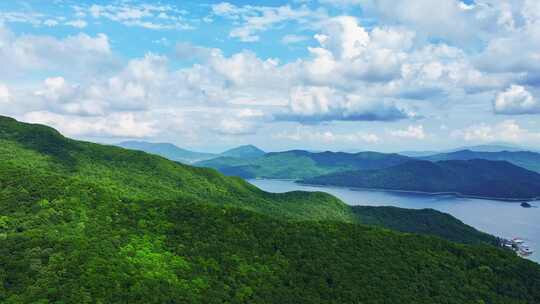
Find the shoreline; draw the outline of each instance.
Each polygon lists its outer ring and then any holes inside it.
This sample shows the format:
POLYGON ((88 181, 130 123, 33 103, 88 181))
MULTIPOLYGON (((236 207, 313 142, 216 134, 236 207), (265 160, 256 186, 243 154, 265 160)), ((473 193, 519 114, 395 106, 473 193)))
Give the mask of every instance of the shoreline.
POLYGON ((516 203, 529 202, 539 201, 540 197, 528 198, 506 198, 494 197, 471 195, 464 194, 457 192, 432 192, 409 190, 390 189, 382 188, 372 188, 352 187, 331 185, 317 184, 312 184, 295 181, 297 184, 306 186, 319 187, 332 187, 344 189, 348 189, 353 191, 357 191, 359 190, 363 191, 386 192, 407 193, 416 194, 420 194, 434 196, 441 196, 445 195, 454 196, 460 198, 466 198, 488 200, 498 201, 505 202, 512 202, 516 203))
POLYGON ((447 195, 454 196, 460 198, 466 198, 497 201, 506 202, 518 203, 527 202, 531 202, 540 201, 540 197, 528 198, 506 198, 494 197, 471 195, 464 194, 457 192, 432 192, 409 190, 390 189, 382 188, 365 188, 361 187, 339 186, 335 185, 315 184, 303 183, 298 180, 294 179, 282 179, 260 178, 254 178, 251 180, 261 180, 284 181, 291 181, 296 183, 300 185, 314 187, 331 187, 339 189, 348 189, 354 191, 363 191, 384 192, 407 193, 416 194, 420 194, 434 196, 440 196, 447 195))

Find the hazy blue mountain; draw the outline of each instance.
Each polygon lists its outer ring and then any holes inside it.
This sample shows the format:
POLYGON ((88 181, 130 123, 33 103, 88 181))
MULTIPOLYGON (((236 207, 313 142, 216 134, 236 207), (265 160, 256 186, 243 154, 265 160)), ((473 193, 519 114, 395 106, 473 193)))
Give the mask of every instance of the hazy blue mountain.
POLYGON ((186 163, 192 163, 217 157, 216 154, 197 152, 184 149, 180 148, 173 144, 169 143, 153 143, 141 141, 126 141, 116 145, 127 149, 143 151, 149 153, 161 156, 171 160, 186 163))
POLYGON ((508 151, 512 152, 521 151, 531 151, 531 149, 510 144, 504 143, 495 143, 493 144, 489 144, 469 146, 461 147, 454 149, 448 150, 442 152, 454 152, 458 151, 467 150, 478 152, 497 152, 508 151))
POLYGON ((452 160, 462 160, 481 159, 503 161, 507 161, 513 164, 533 171, 540 172, 540 153, 525 151, 519 151, 513 152, 509 151, 495 152, 479 152, 468 150, 455 151, 457 152, 444 153, 423 157, 422 159, 431 161, 452 160))
POLYGON ((413 191, 420 191, 433 193, 442 192, 453 192, 465 195, 499 198, 526 199, 540 197, 540 174, 523 168, 504 161, 495 161, 475 159, 473 160, 454 160, 434 162, 418 160, 408 162, 391 167, 376 170, 340 172, 306 179, 301 182, 312 184, 396 190, 413 191))
POLYGON ((396 154, 388 154, 373 152, 347 153, 341 152, 326 152, 314 153, 302 150, 291 150, 293 151, 277 152, 268 153, 261 157, 253 159, 242 159, 227 157, 222 157, 196 163, 196 165, 203 167, 208 167, 216 169, 227 175, 233 175, 248 178, 270 178, 293 179, 302 179, 337 172, 363 169, 361 170, 378 169, 392 166, 411 160, 408 157, 396 154))
POLYGON ((408 151, 401 151, 397 153, 399 154, 411 157, 417 157, 417 158, 435 155, 436 154, 448 153, 466 150, 477 152, 500 152, 507 151, 511 152, 526 151, 535 151, 537 150, 506 143, 494 143, 490 144, 476 145, 470 146, 466 146, 450 149, 435 151, 437 150, 419 151, 410 150, 408 151))
POLYGON ((439 151, 399 151, 398 154, 410 157, 415 157, 415 158, 419 157, 423 157, 430 156, 435 154, 442 153, 439 151))
POLYGON ((253 145, 244 145, 226 151, 220 154, 220 156, 224 157, 241 158, 247 158, 247 159, 260 157, 266 154, 266 152, 253 145))

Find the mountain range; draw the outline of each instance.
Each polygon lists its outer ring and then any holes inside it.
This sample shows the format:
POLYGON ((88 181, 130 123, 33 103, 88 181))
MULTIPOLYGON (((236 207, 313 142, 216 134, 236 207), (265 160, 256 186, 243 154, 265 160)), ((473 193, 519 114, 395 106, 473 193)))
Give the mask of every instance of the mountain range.
POLYGON ((194 163, 198 166, 214 168, 227 175, 239 176, 245 178, 299 179, 318 176, 335 172, 345 171, 357 169, 375 169, 387 167, 402 163, 410 158, 396 154, 388 154, 373 152, 348 153, 340 152, 310 152, 302 150, 293 150, 291 151, 268 153, 261 157, 252 159, 243 159, 222 157, 205 161, 194 163))
POLYGON ((496 238, 477 231, 447 215, 431 210, 407 210, 396 208, 370 208, 350 207, 328 194, 297 192, 281 194, 266 193, 238 178, 225 176, 211 169, 193 167, 143 152, 73 140, 46 126, 21 123, 6 117, 0 117, 0 280, 0 302, 5 303, 414 303, 538 303, 540 299, 540 266, 495 246, 496 238))
POLYGON ((463 195, 503 199, 517 199, 528 200, 540 197, 540 174, 525 169, 505 161, 494 161, 479 159, 468 160, 426 161, 418 160, 410 161, 396 166, 374 170, 361 170, 341 172, 304 179, 302 183, 321 185, 328 185, 391 190, 416 191, 435 193, 455 193, 463 195))
MULTIPOLYGON (((411 157, 395 154, 372 152, 347 153, 341 152, 310 152, 302 150, 268 153, 255 158, 221 157, 194 163, 198 166, 213 168, 227 175, 248 178, 288 179, 299 180, 305 183, 352 187, 375 188, 393 190, 436 192, 451 192, 495 198, 522 199, 533 198, 540 195, 533 190, 540 188, 535 178, 528 170, 540 173, 540 153, 528 151, 509 151, 487 152, 464 150, 419 157, 411 157), (439 162, 441 161, 470 161, 468 162, 439 162), (530 190, 525 185, 533 187, 530 190)), ((492 150, 506 146, 492 146, 478 147, 484 150, 492 150)))
POLYGON ((171 160, 189 164, 219 157, 247 158, 245 159, 260 157, 266 153, 253 145, 246 145, 237 147, 226 151, 220 154, 197 152, 181 148, 171 143, 155 143, 140 141, 124 141, 116 145, 127 149, 143 151, 149 153, 161 156, 171 160))
POLYGON ((451 160, 467 160, 480 159, 500 161, 507 161, 515 165, 540 173, 540 153, 528 151, 510 151, 488 152, 481 152, 469 150, 462 150, 448 153, 437 154, 425 157, 421 157, 421 159, 432 161, 451 160))
POLYGON ((469 150, 475 152, 501 152, 505 151, 512 152, 524 151, 539 152, 531 149, 514 145, 505 143, 491 143, 493 144, 488 144, 469 146, 460 147, 452 149, 440 151, 402 151, 397 153, 399 154, 412 157, 426 157, 438 154, 442 154, 455 152, 465 150, 469 150))

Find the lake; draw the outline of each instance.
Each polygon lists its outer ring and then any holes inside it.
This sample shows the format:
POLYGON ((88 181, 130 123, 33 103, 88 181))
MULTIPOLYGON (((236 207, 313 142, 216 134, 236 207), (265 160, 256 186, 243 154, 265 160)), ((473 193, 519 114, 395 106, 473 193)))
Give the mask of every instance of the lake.
MULTIPOLYGON (((254 179, 248 181, 263 190, 278 193, 298 190, 307 191, 322 191, 334 195, 350 205, 383 206, 393 206, 414 209, 432 208, 452 215, 465 223, 474 227, 479 230, 501 237, 509 239, 516 237, 524 238, 530 247, 536 252, 528 258, 540 263, 540 208, 522 208, 519 203, 515 203, 482 199, 463 198, 450 195, 434 195, 415 193, 361 190, 335 187, 300 185, 293 181, 277 180, 254 179)), ((540 202, 532 202, 533 207, 538 207, 540 202)))

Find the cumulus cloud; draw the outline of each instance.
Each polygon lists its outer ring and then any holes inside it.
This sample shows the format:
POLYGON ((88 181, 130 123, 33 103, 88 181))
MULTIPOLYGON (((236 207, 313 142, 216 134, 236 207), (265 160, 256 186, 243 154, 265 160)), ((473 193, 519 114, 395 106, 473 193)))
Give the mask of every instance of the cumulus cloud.
POLYGON ((527 114, 535 114, 540 113, 540 103, 525 87, 518 85, 512 85, 506 90, 497 94, 494 103, 494 109, 495 113, 500 114, 508 114, 512 115, 527 114))
POLYGON ((73 74, 75 73, 80 74, 89 73, 113 65, 114 59, 112 54, 108 36, 104 34, 99 34, 92 36, 82 33, 61 39, 50 36, 25 35, 17 36, 0 24, 0 62, 5 72, 0 75, 0 78, 20 74, 24 71, 37 70, 62 70, 73 74))
POLYGON ((92 117, 66 116, 44 111, 38 112, 30 112, 24 115, 22 119, 28 122, 46 124, 57 128, 63 133, 69 136, 96 136, 101 137, 106 136, 128 138, 139 138, 150 137, 157 134, 157 130, 155 127, 156 122, 138 118, 132 113, 114 113, 100 117, 92 117))
POLYGON ((366 13, 377 18, 381 21, 388 24, 397 24, 409 27, 427 39, 432 38, 442 39, 462 46, 469 45, 475 41, 488 39, 495 27, 510 23, 508 8, 504 5, 504 1, 488 1, 480 0, 471 5, 465 5, 462 1, 450 0, 431 1, 426 0, 395 1, 391 0, 368 0, 363 3, 363 7, 366 13))
POLYGON ((289 99, 289 111, 284 114, 275 115, 278 120, 293 120, 308 123, 317 123, 323 121, 356 121, 360 120, 369 121, 374 121, 378 120, 389 121, 401 119, 408 117, 407 111, 401 109, 391 102, 382 102, 366 99, 361 96, 351 95, 343 95, 331 88, 327 87, 299 87, 292 88, 289 99))
POLYGON ((390 131, 390 134, 395 137, 410 139, 414 139, 421 140, 426 138, 426 134, 424 131, 424 127, 421 125, 411 125, 406 128, 407 129, 400 130, 396 130, 390 131))
MULTIPOLYGON (((313 9, 318 5, 293 3, 282 6, 237 5, 225 2, 210 6, 207 20, 225 23, 230 38, 247 42, 261 40, 265 31, 276 30, 271 38, 298 50, 308 40, 307 56, 296 58, 263 56, 255 51, 241 50, 236 42, 224 49, 198 46, 187 40, 176 44, 168 37, 173 55, 148 54, 138 57, 121 58, 118 39, 102 34, 78 34, 60 37, 31 34, 15 34, 0 24, 0 63, 4 69, 0 81, 11 87, 0 86, 0 102, 10 101, 9 111, 19 114, 36 113, 33 118, 50 121, 58 126, 65 124, 72 134, 88 134, 115 137, 111 129, 116 128, 126 134, 125 128, 104 121, 123 118, 126 126, 131 122, 147 123, 145 134, 165 134, 170 128, 189 129, 193 134, 209 132, 225 135, 249 135, 273 124, 291 125, 287 121, 298 122, 310 130, 303 133, 284 133, 283 137, 312 138, 314 142, 381 142, 379 135, 368 133, 338 133, 333 128, 344 121, 353 128, 357 121, 392 121, 442 113, 441 107, 449 113, 483 107, 494 95, 493 108, 496 114, 538 113, 540 28, 537 1, 523 0, 512 2, 480 0, 467 4, 452 0, 442 0, 436 4, 426 0, 410 0, 406 4, 383 0, 327 0, 322 2, 344 6, 361 4, 367 19, 348 16, 326 17, 337 10, 313 9), (15 81, 31 73, 36 77, 21 84, 15 81), (377 18, 377 23, 370 22, 369 18, 377 18)), ((172 29, 197 22, 198 26, 208 26, 202 21, 195 21, 173 5, 151 4, 120 1, 104 5, 74 6, 74 15, 61 19, 57 17, 0 13, 0 20, 19 20, 37 25, 58 26, 77 20, 88 22, 85 29, 93 30, 94 24, 113 22, 150 29, 172 29)), ((455 138, 496 138, 503 126, 479 124, 473 129, 462 129, 455 138)), ((415 139, 435 138, 427 135, 422 125, 411 125, 403 129, 386 131, 388 137, 415 139)), ((531 139, 534 132, 524 131, 517 122, 507 123, 504 127, 523 137, 531 139)), ((479 122, 493 112, 467 113, 468 117, 479 116, 479 122)), ((205 45, 231 42, 209 41, 205 45)))
POLYGON ((453 138, 459 138, 467 141, 480 142, 491 142, 495 141, 514 142, 518 143, 519 142, 527 143, 538 142, 540 139, 540 133, 531 131, 522 127, 519 123, 514 120, 506 120, 492 125, 483 123, 472 125, 463 129, 454 130, 451 134, 453 138))

